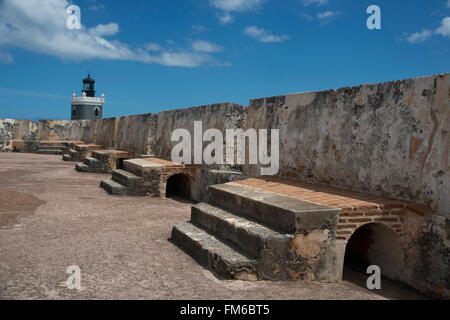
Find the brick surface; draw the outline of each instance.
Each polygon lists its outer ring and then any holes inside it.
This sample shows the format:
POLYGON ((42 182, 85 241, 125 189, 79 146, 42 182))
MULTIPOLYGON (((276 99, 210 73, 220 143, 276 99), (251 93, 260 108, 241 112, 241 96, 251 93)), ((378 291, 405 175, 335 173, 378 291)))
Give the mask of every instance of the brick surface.
POLYGON ((368 223, 375 222, 384 223, 398 234, 402 232, 401 217, 407 209, 422 215, 432 212, 427 208, 420 205, 397 200, 384 198, 379 196, 343 190, 326 186, 316 185, 275 177, 264 177, 262 178, 253 178, 232 182, 235 184, 269 192, 279 194, 309 202, 341 209, 340 216, 338 223, 338 239, 347 240, 356 229, 368 223))

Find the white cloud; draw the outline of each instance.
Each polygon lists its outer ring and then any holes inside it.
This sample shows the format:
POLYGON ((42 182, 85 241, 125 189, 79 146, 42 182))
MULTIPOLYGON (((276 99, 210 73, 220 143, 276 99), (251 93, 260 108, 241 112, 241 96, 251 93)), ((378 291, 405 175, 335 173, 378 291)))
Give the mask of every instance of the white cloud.
POLYGON ((222 47, 218 45, 217 44, 202 40, 197 40, 192 44, 192 48, 196 51, 201 52, 205 52, 209 53, 222 51, 222 47))
POLYGON ((425 41, 431 39, 433 35, 438 35, 446 37, 450 37, 450 17, 446 17, 441 21, 441 25, 433 32, 434 31, 427 29, 422 29, 422 31, 407 35, 406 36, 406 41, 413 44, 416 43, 420 43, 425 41))
POLYGON ((110 23, 105 25, 101 24, 100 24, 93 28, 89 29, 90 33, 96 36, 108 36, 117 34, 119 32, 119 28, 118 24, 114 23, 110 23))
POLYGON ((184 52, 172 52, 164 51, 166 52, 161 52, 161 54, 157 56, 152 57, 151 56, 147 62, 152 63, 157 63, 166 66, 194 67, 197 67, 204 64, 207 64, 208 62, 221 65, 217 63, 209 56, 196 53, 184 52))
POLYGON ((417 32, 407 36, 406 40, 410 43, 418 43, 423 42, 427 40, 432 37, 432 33, 430 30, 424 29, 420 32, 417 32))
POLYGON ((212 6, 226 12, 242 12, 254 10, 259 8, 265 1, 266 0, 210 0, 211 7, 212 6))
POLYGON ((196 34, 202 33, 207 31, 207 28, 201 25, 193 25, 192 28, 193 33, 196 34))
POLYGON ((317 18, 321 20, 327 20, 335 17, 340 14, 339 12, 335 11, 336 12, 330 11, 325 11, 327 12, 322 12, 317 14, 317 18))
POLYGON ((234 22, 234 20, 233 16, 228 13, 221 13, 223 14, 218 14, 218 16, 220 23, 224 25, 229 24, 234 22))
POLYGON ((100 5, 92 5, 88 7, 88 10, 92 11, 96 11, 105 10, 105 6, 102 4, 98 4, 100 5))
POLYGON ((273 35, 272 32, 256 26, 250 26, 246 28, 245 27, 244 34, 249 36, 261 42, 267 43, 276 42, 282 42, 290 39, 291 37, 288 35, 273 35))
POLYGON ((163 51, 163 50, 162 46, 156 43, 149 43, 144 46, 148 51, 163 51))
POLYGON ((305 6, 316 5, 320 6, 321 5, 327 4, 328 2, 328 0, 301 0, 302 4, 305 6))
POLYGON ((261 6, 266 0, 209 0, 210 5, 220 11, 220 13, 218 13, 218 17, 221 24, 225 25, 234 22, 234 18, 232 13, 239 13, 251 11, 258 10, 261 6))
MULTIPOLYGON (((435 32, 440 35, 450 37, 450 17, 447 17, 442 20, 441 25, 439 28, 437 28, 435 32)), ((450 0, 449 0, 449 4, 450 2, 450 0)))
POLYGON ((302 18, 308 20, 308 21, 312 21, 314 19, 311 15, 304 13, 302 13, 301 16, 302 18))
POLYGON ((12 57, 9 53, 0 51, 0 63, 6 64, 10 64, 14 61, 12 57))
MULTIPOLYGON (((0 48, 11 47, 16 47, 42 54, 52 55, 65 60, 73 60, 77 61, 91 59, 118 60, 136 61, 147 63, 155 63, 168 66, 195 67, 206 64, 218 65, 217 60, 207 54, 193 51, 189 49, 175 51, 161 48, 143 45, 137 48, 132 48, 127 44, 117 40, 107 40, 104 36, 112 36, 119 32, 119 27, 117 23, 102 24, 89 28, 83 25, 81 30, 69 30, 66 26, 66 9, 70 3, 66 0, 0 0, 2 5, 0 12, 0 48), (150 51, 159 51, 156 55, 152 55, 150 51)), ((0 59, 4 63, 12 63, 12 58, 10 54, 3 52, 0 59)), ((81 22, 84 22, 82 14, 81 22)))

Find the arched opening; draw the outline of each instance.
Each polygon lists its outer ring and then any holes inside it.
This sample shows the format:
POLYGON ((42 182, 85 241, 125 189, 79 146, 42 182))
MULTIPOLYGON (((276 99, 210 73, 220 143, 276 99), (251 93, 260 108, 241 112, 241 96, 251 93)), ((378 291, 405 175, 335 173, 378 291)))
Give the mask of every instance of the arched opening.
POLYGON ((344 279, 346 271, 352 270, 366 274, 367 267, 371 265, 376 265, 380 267, 383 276, 395 280, 399 280, 403 268, 404 260, 404 256, 399 237, 393 231, 383 224, 377 223, 370 223, 359 228, 355 231, 349 240, 346 247, 344 262, 344 279))
POLYGON ((380 223, 370 223, 359 228, 353 233, 346 246, 344 261, 343 280, 353 283, 363 288, 367 289, 367 280, 373 273, 367 274, 367 270, 368 266, 375 265, 381 268, 381 290, 375 290, 378 294, 386 297, 397 298, 412 298, 414 299, 422 297, 415 290, 403 283, 403 272, 405 269, 405 257, 400 238, 397 234, 385 225, 380 223))
POLYGON ((168 179, 166 185, 166 197, 177 198, 182 198, 186 200, 191 200, 191 180, 189 176, 184 174, 175 174, 168 179))
POLYGON ((94 111, 95 111, 95 116, 98 117, 99 115, 99 109, 97 106, 94 111))
POLYGON ((73 108, 72 113, 73 116, 76 116, 76 108, 73 108))

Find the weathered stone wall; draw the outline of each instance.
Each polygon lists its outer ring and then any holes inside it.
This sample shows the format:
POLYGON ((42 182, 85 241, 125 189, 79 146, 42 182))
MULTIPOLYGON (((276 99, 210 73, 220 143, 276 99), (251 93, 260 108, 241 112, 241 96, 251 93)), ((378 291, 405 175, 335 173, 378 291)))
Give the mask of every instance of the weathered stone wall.
MULTIPOLYGON (((373 239, 381 258, 396 250, 392 260, 385 263, 397 273, 394 277, 424 292, 443 297, 450 296, 449 259, 450 193, 449 189, 450 175, 448 158, 450 142, 449 136, 450 120, 450 74, 435 76, 325 91, 301 93, 255 100, 251 100, 247 122, 247 128, 280 130, 280 167, 279 176, 296 180, 329 185, 350 190, 380 195, 390 198, 401 199, 423 204, 433 212, 416 213, 408 210, 394 221, 398 223, 390 227, 397 235, 400 247, 395 249, 387 244, 385 239, 373 239)), ((258 166, 244 166, 244 173, 257 177, 260 171, 258 166)), ((345 253, 345 241, 340 251, 345 253)))
MULTIPOLYGON (((402 220, 403 230, 401 237, 402 249, 404 265, 397 266, 400 274, 399 278, 403 281, 425 293, 440 297, 450 298, 450 275, 449 271, 450 267, 450 219, 449 215, 434 214, 426 215, 421 215, 407 210, 402 220)), ((389 250, 393 250, 391 245, 389 250)))
POLYGON ((192 193, 191 195, 193 200, 199 202, 204 202, 208 201, 209 196, 208 191, 208 186, 226 183, 237 180, 243 179, 244 177, 241 172, 233 171, 221 170, 217 170, 206 168, 201 168, 196 171, 195 178, 196 178, 193 184, 192 193))
POLYGON ((92 121, 93 128, 93 136, 89 142, 103 146, 106 148, 113 148, 117 147, 117 128, 118 118, 107 118, 103 119, 100 119, 92 121))
MULTIPOLYGON (((190 108, 167 111, 159 113, 158 124, 156 135, 156 156, 167 159, 171 159, 171 153, 173 148, 179 142, 172 142, 171 139, 172 132, 177 129, 186 129, 190 132, 192 139, 192 146, 193 148, 194 130, 194 121, 202 121, 203 134, 207 129, 218 129, 222 131, 225 138, 225 130, 229 128, 233 129, 244 127, 247 114, 247 108, 241 105, 230 103, 223 103, 190 108)), ((204 142, 204 146, 208 144, 204 142)))
POLYGON ((37 139, 38 127, 37 123, 29 120, 2 119, 0 120, 0 152, 5 152, 14 151, 14 140, 18 140, 22 141, 22 145, 24 145, 23 141, 29 142, 37 139))
MULTIPOLYGON (((248 128, 263 129, 280 129, 280 167, 279 176, 312 182, 331 185, 352 190, 378 194, 395 198, 409 200, 427 205, 434 210, 448 215, 450 211, 449 176, 449 146, 450 110, 449 106, 450 84, 450 74, 442 75, 318 92, 310 92, 253 100, 250 104, 248 123, 248 128)), ((257 176, 260 169, 256 167, 246 167, 246 173, 257 176)))
POLYGON ((152 113, 139 115, 127 116, 119 118, 110 118, 94 120, 41 120, 39 123, 39 141, 50 141, 63 140, 82 141, 86 143, 94 143, 109 148, 116 148, 140 154, 150 154, 154 152, 154 147, 158 116, 152 113))
POLYGON ((119 149, 126 150, 130 152, 135 152, 138 154, 153 154, 155 151, 155 136, 157 128, 157 124, 158 116, 150 113, 141 115, 123 117, 119 119, 117 130, 117 146, 119 149))
POLYGON ((92 135, 92 121, 88 120, 39 120, 39 141, 55 141, 60 140, 81 141, 90 142, 92 135))

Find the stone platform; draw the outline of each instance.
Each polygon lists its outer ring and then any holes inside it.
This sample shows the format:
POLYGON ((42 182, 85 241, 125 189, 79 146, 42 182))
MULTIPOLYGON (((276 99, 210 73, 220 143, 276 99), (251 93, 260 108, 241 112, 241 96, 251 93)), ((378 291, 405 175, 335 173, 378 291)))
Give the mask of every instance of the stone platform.
POLYGON ((246 280, 314 280, 332 282, 341 280, 346 245, 351 235, 361 226, 372 223, 381 223, 401 237, 403 216, 407 212, 412 211, 419 214, 428 214, 429 210, 419 205, 366 194, 358 193, 271 177, 272 178, 252 178, 209 187, 209 202, 192 206, 191 221, 178 224, 172 230, 172 240, 198 261, 224 278, 246 280))
POLYGON ((104 149, 104 147, 100 145, 94 144, 90 144, 80 143, 82 144, 71 143, 66 149, 64 152, 63 156, 63 160, 65 161, 76 162, 84 162, 85 158, 87 157, 91 157, 93 151, 100 150, 104 149))
POLYGON ((108 149, 106 150, 94 150, 91 157, 85 157, 83 163, 77 163, 75 168, 78 172, 99 173, 111 173, 118 168, 122 167, 122 162, 127 159, 134 158, 136 156, 134 152, 129 152, 120 150, 108 149))
POLYGON ((346 281, 338 283, 300 282, 261 282, 223 281, 215 277, 168 240, 173 225, 190 217, 190 204, 170 199, 135 197, 112 197, 97 186, 103 175, 79 174, 73 170, 73 164, 61 161, 59 156, 51 156, 28 153, 2 153, 0 157, 0 180, 4 182, 0 187, 0 234, 1 252, 0 277, 1 299, 26 300, 49 300, 97 299, 101 300, 182 299, 248 299, 257 300, 280 299, 383 299, 423 299, 423 295, 383 281, 382 290, 369 291, 365 286, 367 276, 353 272, 349 273, 346 281), (82 280, 82 290, 69 290, 60 284, 67 280, 66 268, 70 264, 81 264, 82 280))
POLYGON ((156 197, 166 197, 166 184, 170 177, 179 174, 189 177, 192 183, 195 179, 195 171, 202 166, 178 164, 167 160, 154 157, 147 158, 133 159, 124 160, 122 169, 117 169, 113 171, 111 179, 101 181, 101 187, 105 189, 109 194, 116 195, 149 196, 156 197))
POLYGON ((64 154, 64 150, 72 143, 81 143, 83 142, 79 141, 59 140, 57 141, 40 141, 39 144, 39 148, 37 152, 38 154, 57 155, 62 155, 64 154))

